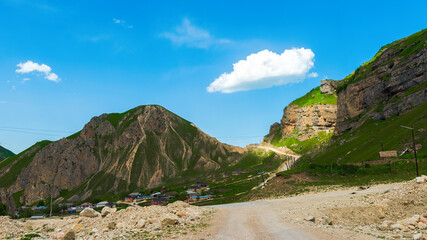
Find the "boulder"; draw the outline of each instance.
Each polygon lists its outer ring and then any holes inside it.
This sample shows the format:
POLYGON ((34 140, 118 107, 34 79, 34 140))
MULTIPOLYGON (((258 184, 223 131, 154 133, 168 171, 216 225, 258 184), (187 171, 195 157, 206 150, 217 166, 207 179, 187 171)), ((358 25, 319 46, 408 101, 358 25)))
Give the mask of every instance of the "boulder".
POLYGON ((164 218, 161 222, 162 227, 164 227, 172 225, 176 225, 180 222, 176 219, 168 218, 164 218))
POLYGON ((82 224, 75 224, 72 229, 73 230, 77 232, 84 227, 83 226, 82 224))
POLYGON ((84 210, 80 212, 80 216, 93 218, 96 217, 100 217, 101 215, 100 213, 91 208, 85 208, 84 210))
POLYGON ((322 217, 320 218, 316 221, 324 225, 333 225, 333 223, 331 219, 327 217, 322 217))
POLYGON ((417 228, 421 230, 426 230, 427 228, 427 224, 422 222, 420 222, 417 224, 417 228))
POLYGON ((314 216, 310 216, 304 219, 307 221, 315 222, 315 217, 314 216))
POLYGON ((427 218, 427 213, 426 211, 423 215, 424 218, 427 218))
POLYGON ((65 233, 65 234, 62 238, 62 240, 75 240, 76 238, 74 230, 69 230, 69 231, 65 233))
POLYGON ((385 220, 387 221, 383 221, 382 224, 377 228, 380 230, 385 231, 389 230, 392 223, 391 221, 385 220))
POLYGON ((404 225, 401 224, 401 223, 397 223, 392 225, 389 227, 393 230, 403 230, 405 228, 404 225))
POLYGON ((144 228, 146 225, 147 221, 143 219, 141 219, 137 222, 136 226, 139 228, 144 228))
POLYGON ((112 208, 105 206, 107 207, 105 207, 101 210, 101 214, 103 218, 104 217, 111 213, 115 213, 117 210, 116 208, 112 208))
POLYGON ((427 181, 427 176, 423 175, 419 177, 415 177, 417 178, 415 179, 417 183, 426 183, 427 181))
POLYGON ((116 223, 114 222, 110 222, 110 224, 109 222, 107 226, 109 230, 110 228, 112 230, 116 228, 116 223))
POLYGON ((422 233, 418 233, 418 234, 413 235, 413 240, 423 240, 426 238, 424 238, 422 233))
POLYGON ((184 213, 180 211, 176 212, 176 215, 180 218, 185 218, 187 215, 184 213))
POLYGON ((419 220, 420 220, 420 216, 418 215, 414 215, 413 217, 403 220, 403 224, 406 225, 410 225, 415 226, 417 225, 419 220))

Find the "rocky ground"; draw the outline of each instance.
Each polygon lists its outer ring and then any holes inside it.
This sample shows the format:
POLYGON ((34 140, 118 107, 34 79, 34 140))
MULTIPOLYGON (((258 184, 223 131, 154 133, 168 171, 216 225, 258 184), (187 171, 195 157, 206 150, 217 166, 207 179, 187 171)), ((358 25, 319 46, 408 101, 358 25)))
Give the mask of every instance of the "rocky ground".
POLYGON ((385 185, 373 187, 372 189, 362 187, 352 190, 345 195, 339 194, 335 196, 331 197, 324 196, 324 199, 317 199, 309 204, 304 203, 294 208, 284 208, 284 217, 295 223, 313 226, 326 230, 339 229, 349 230, 361 233, 382 239, 427 239, 427 177, 423 177, 418 182, 415 180, 403 183, 385 185))
POLYGON ((201 230, 206 226, 206 222, 214 211, 210 208, 203 208, 192 206, 179 201, 166 206, 132 207, 118 211, 112 208, 105 207, 101 213, 91 209, 86 209, 81 212, 79 216, 70 216, 62 218, 43 219, 35 220, 13 220, 7 217, 0 217, 0 239, 20 239, 26 236, 35 239, 64 239, 68 240, 73 239, 155 239, 159 238, 166 239, 185 239, 187 234, 190 235, 201 230))

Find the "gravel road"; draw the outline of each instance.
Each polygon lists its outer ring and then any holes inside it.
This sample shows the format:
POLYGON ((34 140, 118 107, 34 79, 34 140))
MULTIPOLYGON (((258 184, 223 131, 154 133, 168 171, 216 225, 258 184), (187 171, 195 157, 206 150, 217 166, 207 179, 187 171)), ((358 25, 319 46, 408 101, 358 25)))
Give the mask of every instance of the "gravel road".
MULTIPOLYGON (((351 204, 354 189, 345 189, 336 191, 310 194, 294 197, 271 200, 265 200, 232 204, 209 206, 218 209, 211 222, 210 227, 203 232, 203 236, 200 235, 193 239, 225 239, 229 240, 240 239, 279 239, 294 240, 311 239, 315 240, 320 239, 334 240, 341 239, 377 239, 371 236, 349 230, 323 227, 301 220, 317 209, 346 202, 351 204)), ((381 185, 356 193, 359 196, 378 193, 390 188, 390 185, 381 185)))
POLYGON ((331 239, 329 240, 339 239, 329 234, 313 229, 296 225, 282 221, 277 209, 272 201, 259 201, 255 202, 233 204, 218 206, 214 206, 219 210, 218 215, 220 219, 216 219, 215 234, 214 239, 286 239, 292 240, 307 239, 331 239))

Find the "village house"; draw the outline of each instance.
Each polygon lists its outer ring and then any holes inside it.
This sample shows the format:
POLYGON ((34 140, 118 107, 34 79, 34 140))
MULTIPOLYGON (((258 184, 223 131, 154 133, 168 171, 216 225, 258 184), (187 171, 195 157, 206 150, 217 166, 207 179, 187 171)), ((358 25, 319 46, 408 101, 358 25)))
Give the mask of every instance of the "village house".
POLYGON ((172 191, 170 192, 165 193, 165 196, 169 199, 173 199, 176 194, 177 196, 178 192, 174 191, 172 191))
POLYGON ((200 191, 209 190, 209 184, 206 183, 201 181, 197 181, 199 182, 195 182, 197 183, 194 185, 198 187, 202 190, 200 191))
POLYGON ((192 191, 187 191, 187 194, 189 199, 193 199, 193 197, 198 196, 200 196, 200 193, 192 191))
POLYGON ((165 197, 154 197, 153 199, 152 197, 151 204, 152 205, 167 205, 167 198, 165 197))
POLYGON ((67 208, 74 207, 74 204, 72 203, 64 203, 66 204, 62 204, 58 205, 61 206, 61 205, 66 207, 67 208))
POLYGON ((165 195, 160 192, 157 192, 150 195, 155 198, 156 197, 160 197, 165 195))
POLYGON ((109 203, 105 204, 106 207, 115 208, 116 206, 116 204, 111 202, 107 202, 109 203))
POLYGON ((202 196, 193 196, 192 199, 195 200, 200 201, 211 200, 213 197, 213 195, 206 195, 202 196))
POLYGON ((82 209, 87 208, 93 208, 93 207, 92 203, 86 202, 84 204, 83 202, 80 206, 79 204, 79 208, 84 208, 82 209))
POLYGON ((199 186, 190 186, 188 187, 187 188, 187 192, 196 192, 200 194, 202 190, 199 186))
POLYGON ((102 201, 96 204, 96 208, 100 208, 105 207, 108 203, 108 201, 102 201))
POLYGON ((142 194, 135 192, 136 193, 131 193, 129 194, 129 198, 134 199, 135 199, 139 196, 142 196, 142 194))
POLYGON ((33 210, 38 211, 46 210, 48 208, 45 206, 35 206, 33 209, 33 210))
POLYGON ((380 158, 381 159, 385 159, 393 157, 397 157, 398 156, 397 151, 393 150, 394 151, 381 151, 379 152, 380 158))

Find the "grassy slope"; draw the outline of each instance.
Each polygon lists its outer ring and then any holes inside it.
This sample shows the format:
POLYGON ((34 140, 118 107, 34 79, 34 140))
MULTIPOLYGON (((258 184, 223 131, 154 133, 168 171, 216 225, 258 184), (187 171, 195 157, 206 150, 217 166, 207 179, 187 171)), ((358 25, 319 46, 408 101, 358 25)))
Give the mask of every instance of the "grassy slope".
POLYGON ((8 157, 16 155, 14 153, 7 149, 1 146, 0 147, 0 161, 8 157))
MULTIPOLYGON (((427 123, 427 101, 406 114, 386 120, 368 120, 355 131, 332 137, 335 142, 322 152, 315 154, 303 156, 293 169, 279 173, 274 185, 262 190, 251 192, 245 199, 255 199, 265 197, 289 195, 293 195, 308 191, 316 187, 322 187, 334 185, 338 185, 350 187, 381 183, 404 181, 410 180, 416 177, 415 162, 398 161, 391 164, 370 165, 369 160, 379 160, 379 153, 382 142, 385 150, 403 150, 412 143, 412 136, 410 130, 400 127, 401 125, 412 126, 416 129, 416 143, 423 146, 417 152, 419 161, 418 165, 420 174, 427 175, 427 134, 425 130, 427 123), (346 164, 365 161, 365 166, 357 166, 346 164)), ((399 158, 414 159, 414 154, 408 153, 399 158)))
MULTIPOLYGON (((302 159, 307 161, 311 160, 313 163, 322 164, 327 164, 339 162, 341 163, 377 160, 379 156, 378 153, 381 149, 381 142, 386 150, 398 150, 402 151, 405 149, 404 144, 410 145, 412 141, 411 136, 411 131, 405 128, 400 127, 401 125, 412 126, 417 130, 427 127, 427 118, 425 117, 427 113, 427 102, 424 102, 409 112, 400 116, 396 116, 386 120, 367 120, 363 125, 353 132, 346 132, 341 135, 332 137, 334 143, 327 147, 325 151, 312 155, 306 156, 302 159)), ((419 152, 420 157, 427 158, 427 134, 425 130, 416 132, 416 142, 422 144, 423 148, 419 152)))
POLYGON ((299 107, 327 104, 337 104, 337 98, 335 95, 323 94, 322 94, 320 90, 320 86, 318 87, 313 89, 305 95, 293 101, 290 105, 295 105, 299 107))
POLYGON ((350 84, 358 81, 371 75, 377 73, 374 71, 372 71, 372 66, 374 66, 377 60, 387 49, 392 49, 392 51, 397 53, 384 64, 387 64, 397 57, 403 58, 399 61, 401 62, 405 61, 409 56, 415 52, 419 52, 422 48, 426 47, 427 35, 427 28, 412 35, 402 39, 393 42, 389 44, 382 47, 371 60, 365 63, 355 70, 352 74, 348 75, 345 79, 341 81, 340 85, 336 91, 340 91, 345 88, 350 84), (398 52, 401 48, 404 51, 398 52))

